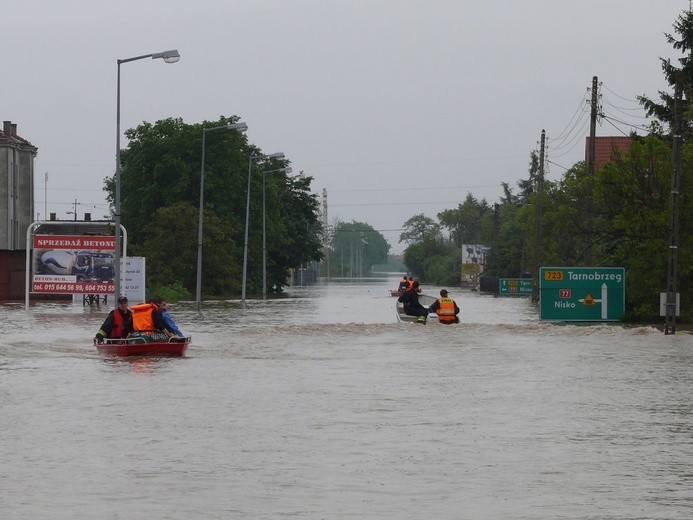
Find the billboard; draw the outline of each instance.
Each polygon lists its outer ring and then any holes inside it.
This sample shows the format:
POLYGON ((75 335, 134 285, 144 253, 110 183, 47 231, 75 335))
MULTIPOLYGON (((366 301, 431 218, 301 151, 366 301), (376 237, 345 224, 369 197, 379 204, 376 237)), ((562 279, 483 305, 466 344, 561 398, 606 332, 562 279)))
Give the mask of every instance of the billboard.
POLYGON ((461 247, 462 251, 461 274, 461 287, 477 287, 479 277, 486 269, 486 264, 487 256, 491 248, 488 246, 477 244, 463 244, 461 247))
POLYGON ((113 294, 115 290, 114 278, 115 274, 114 262, 115 240, 114 236, 33 235, 33 245, 31 293, 77 294, 113 294))

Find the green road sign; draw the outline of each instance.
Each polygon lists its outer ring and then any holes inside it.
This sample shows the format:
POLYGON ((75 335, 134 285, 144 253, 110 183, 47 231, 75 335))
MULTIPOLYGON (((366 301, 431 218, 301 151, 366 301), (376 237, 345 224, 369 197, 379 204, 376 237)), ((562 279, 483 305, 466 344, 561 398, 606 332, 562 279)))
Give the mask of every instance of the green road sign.
POLYGON ((541 267, 539 285, 540 299, 540 319, 545 320, 570 321, 618 321, 624 312, 625 306, 625 268, 569 267, 541 267))
POLYGON ((533 291, 533 279, 521 278, 501 278, 499 281, 499 293, 501 296, 510 295, 531 295, 533 291))

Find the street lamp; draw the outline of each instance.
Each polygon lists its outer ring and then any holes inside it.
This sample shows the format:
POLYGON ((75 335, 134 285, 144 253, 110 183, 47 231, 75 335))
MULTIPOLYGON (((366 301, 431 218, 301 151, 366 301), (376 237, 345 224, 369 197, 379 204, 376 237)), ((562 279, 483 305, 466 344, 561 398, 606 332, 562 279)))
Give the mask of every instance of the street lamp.
POLYGON ((263 278, 262 295, 263 299, 266 299, 267 278, 266 259, 266 206, 265 183, 265 174, 270 173, 281 172, 287 174, 292 173, 292 168, 289 166, 273 170, 263 171, 263 182, 262 186, 263 192, 263 231, 262 229, 263 237, 263 261, 262 265, 263 269, 263 278))
POLYGON ((115 209, 115 287, 114 300, 116 303, 120 293, 120 272, 121 246, 120 242, 121 232, 121 198, 120 194, 121 184, 120 138, 120 64, 147 58, 158 59, 162 59, 167 63, 176 63, 180 58, 180 53, 176 50, 169 50, 164 52, 148 54, 130 58, 117 60, 117 106, 116 129, 116 161, 115 182, 116 186, 115 209))
POLYGON ((254 160, 269 159, 282 159, 286 156, 281 152, 277 152, 272 154, 266 155, 261 154, 255 155, 251 154, 249 158, 247 196, 246 217, 245 230, 243 263, 242 286, 242 304, 245 308, 246 302, 247 270, 248 237, 249 227, 250 188, 251 184, 252 162, 254 160))
POLYGON ((201 284, 202 262, 203 226, 204 177, 205 169, 205 155, 206 133, 209 131, 213 131, 222 129, 235 130, 240 133, 246 131, 248 127, 243 121, 238 123, 227 123, 226 125, 209 128, 203 128, 202 152, 200 185, 199 219, 198 236, 197 276, 196 297, 196 308, 199 314, 201 310, 201 284))

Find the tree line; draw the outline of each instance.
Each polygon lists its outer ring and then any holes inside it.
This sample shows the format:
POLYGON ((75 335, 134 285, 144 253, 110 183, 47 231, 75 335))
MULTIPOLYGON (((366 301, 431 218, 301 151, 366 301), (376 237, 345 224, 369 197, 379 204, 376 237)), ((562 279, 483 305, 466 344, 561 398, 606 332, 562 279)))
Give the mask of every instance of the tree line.
MULTIPOLYGON (((302 175, 290 176, 278 170, 290 164, 285 160, 262 160, 262 150, 248 142, 246 135, 233 131, 219 131, 206 134, 203 223, 202 292, 205 296, 226 296, 241 292, 248 181, 250 173, 250 193, 247 276, 248 293, 260 293, 262 284, 263 175, 265 179, 265 207, 267 270, 267 290, 280 291, 289 284, 290 271, 304 263, 321 259, 321 227, 318 215, 318 201, 311 191, 312 177, 302 175)), ((237 122, 238 117, 222 117, 217 121, 186 125, 180 118, 171 118, 151 123, 145 122, 125 133, 130 143, 121 153, 121 220, 127 231, 129 256, 146 256, 148 285, 160 294, 173 291, 178 298, 190 297, 196 290, 197 246, 203 128, 222 126, 237 122)), ((106 178, 104 187, 111 205, 115 199, 115 178, 106 178)))
MULTIPOLYGON (((624 267, 626 271, 626 320, 651 320, 659 317, 659 293, 665 290, 669 241, 674 99, 671 92, 661 91, 657 100, 643 95, 638 98, 652 122, 645 137, 632 133, 630 148, 624 152, 614 149, 610 162, 592 172, 584 160, 575 164, 557 181, 546 181, 538 191, 540 156, 536 150, 529 154, 527 177, 518 181, 516 188, 504 182, 501 200, 492 205, 469 194, 456 208, 437 213, 437 221, 418 213, 406 221, 399 241, 407 243, 403 263, 424 282, 449 285, 459 282, 462 244, 491 245, 486 274, 501 277, 519 277, 525 272, 538 273, 538 265, 624 267)), ((192 294, 195 284, 202 128, 237 122, 236 117, 221 117, 218 121, 189 125, 178 118, 143 124, 126 132, 130 146, 122 151, 121 190, 122 221, 128 231, 130 254, 147 256, 148 277, 155 285, 172 284, 192 294)), ((262 281, 262 170, 278 170, 289 161, 252 161, 249 157, 263 153, 237 132, 210 132, 206 145, 203 256, 203 293, 214 297, 240 292, 248 174, 251 170, 251 187, 248 284, 250 292, 260 292, 262 281)), ((374 264, 386 262, 390 246, 382 235, 365 222, 338 222, 329 229, 322 229, 316 196, 310 193, 312 177, 266 174, 266 199, 268 290, 280 290, 287 285, 290 270, 305 263, 326 260, 332 275, 364 276, 374 264)), ((683 321, 693 317, 684 302, 693 301, 693 290, 690 285, 693 249, 692 216, 693 114, 690 101, 693 90, 693 12, 690 8, 676 18, 673 34, 666 34, 667 41, 683 55, 675 66, 669 59, 660 59, 665 79, 673 89, 677 76, 683 80, 680 214, 678 273, 683 321)), ((114 178, 105 181, 111 204, 114 199, 114 178)))
POLYGON ((409 244, 405 252, 405 265, 426 282, 446 285, 459 280, 460 246, 466 243, 481 243, 491 245, 486 274, 500 277, 519 277, 526 272, 537 273, 540 266, 579 266, 624 267, 626 271, 626 320, 657 320, 660 314, 659 294, 666 291, 671 222, 670 203, 672 196, 674 97, 672 93, 678 76, 683 84, 682 111, 683 115, 681 157, 678 169, 680 178, 679 209, 678 276, 682 321, 691 321, 693 311, 684 304, 693 301, 693 288, 691 284, 693 221, 693 142, 689 142, 693 132, 693 12, 690 8, 677 17, 672 34, 665 34, 668 43, 683 54, 676 65, 669 59, 660 59, 664 76, 672 91, 659 91, 659 100, 643 95, 638 98, 647 115, 654 118, 645 137, 631 132, 631 144, 625 153, 614 148, 609 162, 592 173, 586 162, 578 162, 566 171, 558 181, 544 181, 542 191, 538 190, 540 157, 536 150, 530 153, 527 179, 518 180, 516 189, 503 183, 504 196, 493 207, 485 200, 478 201, 471 193, 457 208, 438 213, 437 222, 421 214, 408 220, 400 240, 409 244))

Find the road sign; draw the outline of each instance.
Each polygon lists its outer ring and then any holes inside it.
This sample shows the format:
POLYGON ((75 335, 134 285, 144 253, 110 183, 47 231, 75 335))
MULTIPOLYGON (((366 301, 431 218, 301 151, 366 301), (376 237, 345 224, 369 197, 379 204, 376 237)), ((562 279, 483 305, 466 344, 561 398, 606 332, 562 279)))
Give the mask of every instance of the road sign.
POLYGON ((533 279, 523 278, 501 278, 499 281, 499 293, 501 296, 512 295, 531 295, 533 292, 533 279))
POLYGON ((541 267, 540 272, 539 286, 540 296, 540 319, 562 321, 618 321, 625 311, 625 268, 575 267, 541 267))

